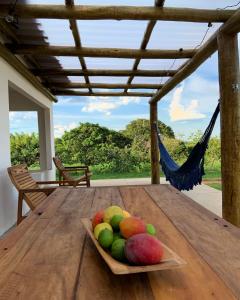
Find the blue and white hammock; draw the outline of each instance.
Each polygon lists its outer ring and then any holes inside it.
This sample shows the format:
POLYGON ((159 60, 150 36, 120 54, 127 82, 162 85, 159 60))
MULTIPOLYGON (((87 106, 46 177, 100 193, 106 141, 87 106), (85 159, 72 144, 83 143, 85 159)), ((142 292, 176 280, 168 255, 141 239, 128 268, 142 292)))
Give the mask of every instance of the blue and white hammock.
POLYGON ((207 149, 209 140, 219 113, 220 105, 218 104, 216 109, 206 130, 198 143, 195 145, 186 161, 180 166, 172 159, 165 147, 162 141, 157 125, 156 126, 160 155, 160 163, 167 180, 172 185, 179 190, 191 190, 195 185, 201 184, 203 175, 205 175, 204 168, 204 156, 207 149))

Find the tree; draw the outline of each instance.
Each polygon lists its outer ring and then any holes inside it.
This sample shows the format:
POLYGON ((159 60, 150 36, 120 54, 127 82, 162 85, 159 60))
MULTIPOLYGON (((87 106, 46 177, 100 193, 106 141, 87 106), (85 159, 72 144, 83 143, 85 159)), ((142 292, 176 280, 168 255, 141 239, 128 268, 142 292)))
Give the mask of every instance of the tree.
POLYGON ((187 148, 185 143, 182 141, 178 139, 168 138, 169 137, 164 137, 163 141, 165 146, 167 149, 172 158, 179 164, 181 164, 186 161, 186 160, 188 156, 188 148, 187 148))
POLYGON ((118 132, 109 129, 105 127, 100 126, 97 124, 85 123, 81 123, 78 127, 73 129, 68 132, 65 132, 61 139, 56 139, 56 153, 62 158, 65 163, 83 163, 89 165, 99 164, 99 152, 103 145, 111 145, 120 149, 131 145, 131 139, 118 132))
MULTIPOLYGON (((143 135, 141 136, 148 136, 146 137, 150 138, 150 121, 147 119, 138 119, 131 122, 127 125, 125 130, 122 131, 123 134, 128 137, 132 139, 133 139, 137 136, 143 135)), ((162 135, 171 138, 175 138, 174 133, 171 127, 164 124, 163 122, 159 121, 158 122, 158 127, 162 135)))
MULTIPOLYGON (((131 138, 132 140, 132 144, 131 148, 134 155, 139 157, 142 162, 150 162, 150 146, 151 148, 150 139, 150 121, 147 119, 138 119, 131 122, 127 125, 125 130, 121 131, 127 137, 131 138)), ((174 139, 174 133, 172 129, 171 128, 160 121, 158 121, 158 126, 162 135, 166 137, 174 139)))
MULTIPOLYGON (((205 156, 205 166, 209 168, 219 167, 220 166, 221 158, 221 145, 220 138, 218 137, 211 137, 209 141, 207 150, 205 156)), ((200 139, 201 138, 203 133, 200 131, 198 131, 193 134, 190 137, 187 143, 188 152, 190 153, 192 149, 200 139)))
POLYGON ((40 151, 39 148, 39 139, 38 135, 34 133, 30 134, 20 133, 22 134, 16 133, 10 135, 11 153, 11 161, 13 165, 18 164, 25 163, 29 166, 39 164, 40 151))

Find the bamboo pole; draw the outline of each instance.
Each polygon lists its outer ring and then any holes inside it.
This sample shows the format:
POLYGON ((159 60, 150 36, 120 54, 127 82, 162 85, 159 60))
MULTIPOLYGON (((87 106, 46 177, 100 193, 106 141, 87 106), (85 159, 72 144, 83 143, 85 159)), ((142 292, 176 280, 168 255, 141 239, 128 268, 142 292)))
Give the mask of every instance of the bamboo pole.
POLYGON ((97 69, 88 69, 85 71, 77 69, 40 69, 36 70, 32 70, 35 75, 56 76, 82 76, 86 74, 90 76, 114 76, 118 77, 134 75, 136 77, 162 77, 173 76, 176 74, 176 70, 134 70, 136 71, 130 70, 119 70, 97 69))
MULTIPOLYGON (((72 8, 66 7, 63 5, 40 5, 18 4, 15 9, 15 13, 21 18, 34 18, 57 19, 67 19, 90 20, 100 20, 104 19, 123 20, 158 20, 173 21, 196 22, 224 22, 233 15, 234 11, 232 10, 214 10, 204 9, 182 8, 162 8, 146 6, 97 6, 77 5, 72 8)), ((2 4, 0 7, 0 16, 5 17, 9 12, 9 5, 2 4)))
POLYGON ((163 86, 162 85, 158 84, 121 84, 117 83, 112 84, 104 83, 94 83, 88 84, 84 83, 80 83, 72 82, 74 83, 62 82, 54 82, 52 81, 50 82, 51 88, 81 88, 81 89, 85 88, 89 89, 90 88, 94 88, 113 89, 126 89, 124 88, 131 89, 159 89, 163 86))
MULTIPOLYGON (((82 47, 81 40, 77 24, 76 20, 72 19, 70 19, 69 22, 73 37, 75 42, 75 46, 78 48, 80 48, 82 47)), ((79 57, 80 64, 83 70, 87 70, 87 66, 86 65, 85 60, 83 57, 79 56, 78 59, 79 57)), ((74 0, 65 0, 65 3, 68 8, 73 8, 74 6, 74 0)), ((86 84, 90 84, 90 82, 89 78, 87 74, 84 74, 84 76, 86 84)), ((90 86, 89 88, 89 92, 92 92, 92 90, 90 86)))
MULTIPOLYGON (((143 50, 145 50, 149 41, 154 27, 156 23, 156 21, 149 21, 145 32, 144 35, 141 45, 140 49, 143 50)), ((132 69, 133 71, 137 70, 139 64, 141 60, 141 58, 136 58, 132 69)), ((131 74, 127 82, 127 84, 129 84, 133 81, 134 77, 134 74, 131 74)), ((125 92, 127 92, 127 88, 126 87, 125 92)))
POLYGON ((96 57, 101 57, 124 58, 133 58, 158 59, 189 58, 193 57, 197 50, 192 49, 178 50, 144 50, 132 49, 110 48, 90 48, 84 47, 80 48, 64 46, 52 46, 38 45, 40 46, 23 45, 19 46, 9 45, 9 49, 10 48, 14 54, 30 54, 39 56, 43 55, 58 56, 73 56, 96 57))
POLYGON ((73 90, 69 90, 55 89, 57 90, 53 90, 53 94, 56 95, 79 96, 98 96, 115 97, 113 96, 119 97, 123 96, 134 97, 150 97, 154 94, 151 93, 135 92, 127 92, 129 93, 121 92, 114 92, 116 93, 110 92, 91 92, 93 93, 85 92, 81 92, 73 90))
POLYGON ((219 75, 221 106, 221 142, 222 184, 223 216, 226 220, 239 227, 240 227, 240 84, 239 61, 238 43, 237 34, 229 35, 223 33, 219 33, 218 38, 219 62, 219 75))
POLYGON ((9 51, 5 46, 0 43, 0 56, 5 60, 6 60, 9 65, 10 65, 25 78, 37 89, 52 101, 57 102, 56 98, 48 91, 32 73, 27 69, 23 63, 19 60, 11 53, 9 51))
POLYGON ((157 124, 158 118, 158 114, 157 103, 151 103, 150 106, 150 120, 151 140, 151 183, 154 184, 158 184, 160 183, 160 179, 159 160, 159 153, 158 146, 157 135, 155 129, 155 125, 157 124))
MULTIPOLYGON (((144 50, 146 49, 151 36, 153 30, 156 24, 156 21, 149 21, 147 25, 146 31, 145 31, 142 42, 140 48, 140 49, 144 50)), ((136 58, 134 63, 133 66, 132 70, 137 70, 139 64, 141 60, 140 58, 136 58)), ((160 7, 162 7, 164 4, 165 0, 156 0, 155 2, 155 6, 160 7)), ((134 75, 131 75, 128 80, 127 83, 129 84, 133 81, 134 77, 134 75)), ((128 89, 127 88, 123 91, 127 92, 128 89)))
MULTIPOLYGON (((17 36, 10 25, 4 20, 0 20, 0 30, 6 39, 10 40, 13 42, 11 43, 20 44, 20 40, 21 36, 17 36)), ((27 66, 33 67, 39 69, 40 67, 40 66, 33 56, 24 56, 24 60, 27 66)), ((41 82, 44 84, 48 84, 48 82, 46 78, 41 82)), ((43 38, 42 36, 41 38, 43 38)))
POLYGON ((228 33, 226 34, 231 34, 239 32, 240 28, 240 9, 238 9, 232 17, 224 24, 220 28, 203 46, 199 48, 196 54, 182 67, 178 71, 175 75, 166 82, 161 90, 154 95, 150 101, 150 103, 159 101, 162 98, 182 81, 190 75, 210 56, 217 50, 217 36, 219 32, 228 33))

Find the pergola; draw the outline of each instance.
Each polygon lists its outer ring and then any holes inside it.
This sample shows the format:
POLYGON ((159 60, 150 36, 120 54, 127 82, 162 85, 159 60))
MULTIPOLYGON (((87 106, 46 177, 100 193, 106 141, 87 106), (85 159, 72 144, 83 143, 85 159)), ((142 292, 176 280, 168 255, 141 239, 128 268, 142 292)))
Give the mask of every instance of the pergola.
POLYGON ((129 96, 150 97, 151 150, 152 184, 159 184, 159 158, 157 140, 153 125, 157 120, 157 104, 162 98, 196 70, 211 55, 218 50, 221 108, 222 177, 223 201, 223 214, 224 218, 236 225, 240 226, 240 105, 239 60, 237 35, 240 30, 240 10, 217 10, 164 7, 164 0, 155 0, 155 6, 151 7, 147 6, 96 6, 74 5, 74 0, 66 0, 64 5, 30 5, 19 1, 14 8, 9 3, 0 5, 0 30, 5 41, 0 44, 0 55, 11 65, 52 101, 56 101, 55 95, 98 96, 129 96), (77 20, 147 20, 148 23, 139 49, 107 48, 94 48, 82 46, 77 20), (147 49, 150 38, 157 21, 194 22, 207 24, 212 22, 223 23, 217 31, 204 43, 200 47, 192 49, 147 49), (47 43, 39 29, 32 28, 35 19, 67 19, 75 42, 75 46, 52 46, 47 43), (130 58, 135 60, 132 69, 124 70, 102 69, 88 69, 85 59, 87 57, 116 58, 130 58), (147 70, 138 69, 141 59, 169 59, 174 60, 183 58, 188 60, 177 69, 147 70), (79 61, 79 69, 62 69, 54 56, 64 56, 77 57, 79 61), (127 83, 94 83, 90 82, 90 76, 128 76, 127 83), (159 77, 159 84, 133 83, 134 77, 159 77), (15 15, 23 22, 19 22, 19 29, 16 29, 3 18, 15 15), (83 76, 86 82, 71 82, 67 76, 83 76), (165 83, 160 83, 162 77, 168 77, 165 83), (94 92, 93 88, 104 89, 104 91, 94 92), (112 92, 112 89, 122 89, 122 92, 112 92), (38 60, 44 61, 45 68, 38 60), (152 92, 137 91, 148 89, 152 92), (79 89, 87 89, 87 91, 79 91, 79 89))

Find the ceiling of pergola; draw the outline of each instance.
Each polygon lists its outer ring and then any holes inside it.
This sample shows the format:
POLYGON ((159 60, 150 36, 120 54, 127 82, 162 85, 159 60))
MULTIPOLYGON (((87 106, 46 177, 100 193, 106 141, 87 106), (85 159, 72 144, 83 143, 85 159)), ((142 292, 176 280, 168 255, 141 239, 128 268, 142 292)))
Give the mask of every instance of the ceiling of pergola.
MULTIPOLYGON (((208 22, 178 22, 177 26, 175 21, 121 20, 90 20, 26 19, 20 17, 18 29, 13 27, 2 19, 13 33, 15 38, 4 33, 4 41, 11 51, 13 46, 17 49, 19 45, 30 46, 56 46, 97 48, 140 49, 154 50, 159 49, 169 51, 183 49, 182 53, 189 49, 196 51, 219 27, 221 23, 212 23, 212 27, 208 28, 208 22), (144 34, 148 27, 150 34, 147 39, 143 40, 144 34), (72 26, 75 30, 70 30, 70 21, 72 26)), ((24 53, 12 51, 24 60, 28 67, 53 94, 58 95, 76 94, 91 95, 116 93, 116 96, 127 95, 150 97, 158 91, 167 80, 177 72, 193 55, 191 53, 188 58, 183 57, 171 58, 139 58, 129 57, 125 58, 111 57, 90 57, 79 54, 74 56, 52 54, 32 53, 24 53), (136 71, 134 76, 129 76, 132 70, 136 71)), ((166 0, 167 1, 156 1, 159 5, 164 2, 164 7, 180 7, 212 9, 223 8, 231 3, 227 1, 194 1, 186 0, 182 1, 166 0)), ((119 1, 109 0, 102 0, 100 5, 154 6, 154 0, 123 0, 119 1)), ((73 5, 73 0, 36 0, 22 1, 18 0, 17 4, 54 4, 69 6, 73 5)), ((100 0, 75 0, 74 5, 99 5, 100 0)), ((10 4, 14 1, 3 0, 1 4, 10 4)))

